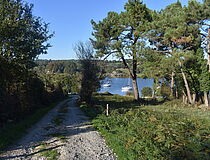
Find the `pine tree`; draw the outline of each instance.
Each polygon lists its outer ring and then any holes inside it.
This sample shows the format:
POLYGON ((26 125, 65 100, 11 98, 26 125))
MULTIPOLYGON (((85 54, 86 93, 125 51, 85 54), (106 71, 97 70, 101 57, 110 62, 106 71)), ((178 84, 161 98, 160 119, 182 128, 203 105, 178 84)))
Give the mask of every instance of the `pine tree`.
POLYGON ((146 5, 139 0, 130 0, 124 5, 125 10, 119 14, 114 12, 109 12, 106 18, 101 21, 97 23, 92 20, 93 29, 94 29, 93 35, 96 39, 91 39, 95 49, 97 49, 98 56, 103 57, 107 57, 112 54, 121 59, 124 65, 128 70, 133 82, 134 94, 135 99, 138 100, 139 98, 138 88, 137 81, 137 59, 139 53, 141 53, 142 46, 142 42, 144 38, 147 29, 147 25, 151 18, 149 9, 147 9, 146 5), (129 57, 132 59, 132 64, 129 64, 126 58, 129 57))
POLYGON ((200 31, 199 29, 201 25, 199 23, 200 20, 206 17, 205 13, 200 9, 203 9, 203 4, 199 3, 195 1, 190 1, 188 6, 183 7, 179 1, 168 6, 163 10, 158 13, 154 13, 154 19, 150 34, 151 38, 150 39, 151 44, 155 45, 157 51, 163 54, 167 57, 173 57, 177 64, 182 75, 189 102, 192 104, 195 102, 192 96, 192 92, 196 92, 198 95, 198 90, 196 90, 198 82, 196 79, 197 74, 197 70, 196 66, 191 65, 186 65, 191 63, 188 62, 193 62, 195 61, 194 57, 196 54, 197 49, 201 47, 201 42, 200 31), (199 13, 197 10, 195 9, 199 9, 199 13))

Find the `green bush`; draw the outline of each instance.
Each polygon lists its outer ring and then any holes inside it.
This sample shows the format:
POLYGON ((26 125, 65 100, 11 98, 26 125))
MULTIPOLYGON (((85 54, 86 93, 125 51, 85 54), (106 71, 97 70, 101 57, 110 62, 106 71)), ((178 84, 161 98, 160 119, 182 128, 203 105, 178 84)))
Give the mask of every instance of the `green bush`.
POLYGON ((168 98, 169 97, 171 93, 171 89, 168 85, 164 84, 162 84, 160 88, 158 88, 156 95, 156 96, 160 96, 164 98, 168 98))
POLYGON ((151 97, 152 96, 152 92, 153 92, 151 88, 149 87, 144 87, 141 91, 142 96, 145 97, 151 97))
POLYGON ((210 121, 209 117, 210 113, 208 112, 193 108, 186 108, 183 106, 179 105, 178 101, 155 106, 135 107, 128 107, 132 105, 126 102, 124 97, 116 99, 114 96, 99 96, 100 103, 105 103, 109 102, 110 105, 117 106, 118 102, 121 106, 121 108, 112 108, 109 118, 104 114, 97 116, 93 121, 95 128, 97 128, 106 139, 109 146, 113 148, 119 159, 126 159, 131 160, 138 159, 145 160, 149 159, 156 160, 163 159, 167 160, 188 159, 205 160, 209 159, 210 143, 209 135, 210 131, 209 123, 210 121), (127 107, 123 106, 127 103, 127 107))

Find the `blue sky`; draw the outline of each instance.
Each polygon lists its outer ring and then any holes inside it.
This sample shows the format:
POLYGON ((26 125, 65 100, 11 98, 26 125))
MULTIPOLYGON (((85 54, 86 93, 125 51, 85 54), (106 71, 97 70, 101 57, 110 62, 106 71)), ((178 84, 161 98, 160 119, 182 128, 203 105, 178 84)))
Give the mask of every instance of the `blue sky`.
MULTIPOLYGON (((90 23, 91 19, 96 21, 101 20, 106 17, 107 13, 110 11, 114 11, 118 12, 123 11, 124 4, 128 1, 126 0, 24 0, 27 2, 34 4, 33 12, 35 16, 41 17, 45 22, 50 23, 49 28, 51 32, 55 32, 55 36, 49 41, 51 43, 52 47, 48 49, 48 54, 39 56, 40 59, 75 59, 76 57, 73 50, 73 45, 79 41, 86 41, 91 37, 92 27, 90 23)), ((152 9, 159 10, 172 3, 178 0, 144 0, 148 8, 152 9)), ((186 5, 188 0, 180 0, 182 4, 186 5)))

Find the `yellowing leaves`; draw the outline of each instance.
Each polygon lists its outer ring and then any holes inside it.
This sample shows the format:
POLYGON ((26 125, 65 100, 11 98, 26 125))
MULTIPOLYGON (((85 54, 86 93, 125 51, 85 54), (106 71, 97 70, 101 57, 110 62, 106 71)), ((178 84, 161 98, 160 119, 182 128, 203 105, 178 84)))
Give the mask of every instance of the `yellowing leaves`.
POLYGON ((154 122, 158 121, 155 117, 151 117, 150 116, 149 121, 154 122))
POLYGON ((181 38, 172 37, 171 40, 172 41, 178 44, 182 44, 191 43, 193 42, 193 37, 191 36, 187 36, 189 37, 179 37, 181 38))

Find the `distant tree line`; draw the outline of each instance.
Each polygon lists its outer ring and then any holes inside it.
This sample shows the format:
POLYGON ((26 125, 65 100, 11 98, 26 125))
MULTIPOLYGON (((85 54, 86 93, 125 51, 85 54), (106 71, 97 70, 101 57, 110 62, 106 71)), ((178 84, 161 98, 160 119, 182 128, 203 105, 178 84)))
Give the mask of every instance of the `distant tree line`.
MULTIPOLYGON (((35 61, 36 63, 36 65, 35 70, 38 72, 42 72, 59 73, 63 73, 72 74, 81 72, 81 65, 80 60, 73 60, 75 59, 69 60, 40 60, 40 59, 35 61)), ((107 76, 111 76, 111 73, 117 70, 121 70, 125 69, 125 68, 121 61, 117 60, 107 60, 102 62, 101 60, 97 59, 97 61, 101 61, 103 68, 104 74, 107 76)), ((138 73, 140 73, 139 71, 138 73)), ((119 72, 120 74, 120 71, 119 72)), ((127 75, 128 77, 128 74, 127 75)))
POLYGON ((72 74, 80 71, 80 64, 78 60, 37 60, 35 61, 37 65, 35 68, 36 71, 40 72, 44 72, 48 73, 46 72, 57 73, 65 73, 72 74))

